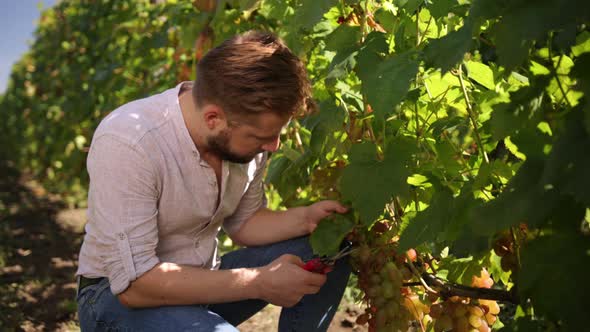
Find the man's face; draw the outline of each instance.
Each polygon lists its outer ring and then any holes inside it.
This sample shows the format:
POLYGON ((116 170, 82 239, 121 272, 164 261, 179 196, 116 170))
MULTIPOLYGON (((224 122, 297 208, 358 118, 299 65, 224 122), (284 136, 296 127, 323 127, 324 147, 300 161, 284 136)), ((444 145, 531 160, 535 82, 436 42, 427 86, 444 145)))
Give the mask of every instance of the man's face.
POLYGON ((281 131, 288 123, 290 118, 281 117, 272 113, 265 113, 256 116, 255 120, 248 123, 241 123, 230 125, 223 129, 219 134, 207 137, 208 150, 215 154, 220 158, 224 160, 236 163, 249 163, 258 154, 266 151, 273 152, 277 150, 280 144, 280 135, 281 131))

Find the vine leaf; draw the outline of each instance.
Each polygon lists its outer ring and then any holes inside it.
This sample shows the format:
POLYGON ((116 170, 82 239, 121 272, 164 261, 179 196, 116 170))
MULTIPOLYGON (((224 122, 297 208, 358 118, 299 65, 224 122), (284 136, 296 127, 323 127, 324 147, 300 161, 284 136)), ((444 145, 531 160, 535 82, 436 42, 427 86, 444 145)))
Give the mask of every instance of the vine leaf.
MULTIPOLYGON (((578 86, 581 91, 583 91, 586 97, 585 107, 583 108, 584 117, 583 121, 587 132, 590 133, 590 53, 589 53, 584 53, 577 58, 577 61, 572 71, 573 75, 577 78, 578 82, 578 86)), ((590 34, 589 32, 587 42, 584 43, 589 45, 587 47, 590 51, 590 34)))
POLYGON ((543 237, 530 241, 522 250, 522 266, 518 280, 518 288, 523 298, 530 297, 535 305, 535 311, 541 313, 554 320, 561 320, 564 325, 564 330, 571 331, 581 331, 587 329, 587 312, 582 294, 590 294, 590 284, 587 279, 590 274, 590 242, 587 237, 578 234, 566 233, 557 233, 543 237))
POLYGON ((470 216, 473 209, 482 204, 472 196, 472 184, 466 184, 462 190, 461 194, 455 197, 450 189, 443 187, 439 184, 435 184, 436 190, 431 200, 428 208, 417 213, 415 218, 410 221, 408 225, 404 230, 400 237, 399 245, 401 250, 406 250, 413 247, 416 247, 426 242, 444 243, 446 245, 451 247, 456 255, 463 255, 467 256, 471 252, 477 252, 487 249, 487 244, 482 246, 481 239, 473 233, 471 229, 465 226, 471 222, 470 216))
POLYGON ((493 71, 485 64, 473 61, 469 61, 465 64, 468 70, 468 77, 490 90, 494 90, 495 87, 493 71))
POLYGON ((465 53, 471 49, 473 43, 472 38, 473 24, 468 22, 463 26, 457 30, 450 33, 440 38, 429 41, 431 42, 425 48, 424 53, 427 64, 433 67, 440 68, 444 74, 445 73, 454 67, 462 60, 465 53))
POLYGON ((507 186, 499 196, 480 207, 475 208, 472 212, 471 217, 472 221, 471 226, 473 232, 479 235, 492 235, 499 231, 520 223, 525 222, 531 226, 536 226, 542 224, 548 214, 556 203, 558 193, 554 190, 542 186, 540 180, 543 173, 544 166, 544 162, 536 161, 531 159, 524 162, 516 174, 509 182, 507 186))
POLYGON ((443 277, 451 281, 466 285, 470 285, 472 281, 472 277, 480 275, 485 258, 476 259, 472 257, 464 258, 456 258, 449 256, 440 262, 443 267, 438 272, 437 276, 443 277))
POLYGON ((394 195, 407 196, 409 188, 406 180, 411 174, 411 162, 415 147, 414 142, 404 138, 396 138, 389 143, 385 150, 383 162, 377 159, 377 147, 372 143, 368 142, 354 145, 349 156, 350 164, 344 169, 340 184, 340 188, 344 199, 350 201, 354 209, 358 211, 360 218, 364 224, 369 224, 375 221, 383 211, 386 204, 390 202, 394 195))
POLYGON ((404 230, 400 237, 399 246, 400 250, 406 250, 410 248, 415 247, 427 241, 434 241, 438 238, 440 233, 444 231, 452 213, 453 199, 453 195, 451 191, 443 187, 435 193, 430 203, 430 205, 426 210, 420 211, 404 230))
POLYGON ((326 50, 334 51, 339 52, 348 49, 353 45, 355 45, 360 38, 361 34, 360 27, 356 26, 351 26, 343 24, 338 27, 331 33, 326 37, 326 50))
POLYGON ((529 122, 537 122, 539 118, 542 109, 544 92, 546 87, 549 83, 549 76, 544 75, 535 77, 530 86, 524 87, 510 94, 511 101, 508 103, 502 103, 495 105, 489 121, 490 129, 494 139, 498 140, 516 133, 529 122))
POLYGON ((305 29, 309 30, 322 20, 323 15, 333 6, 337 5, 338 1, 334 0, 324 0, 320 1, 314 0, 302 0, 300 5, 295 8, 295 20, 299 26, 305 29))
POLYGON ((332 217, 324 219, 320 222, 310 237, 310 243, 314 253, 320 256, 328 255, 328 256, 336 254, 338 251, 341 243, 354 226, 354 222, 346 215, 335 214, 332 217))
POLYGON ((450 11, 458 4, 457 0, 436 0, 427 2, 427 7, 433 17, 437 19, 447 16, 450 11))
MULTIPOLYGON (((362 91, 367 97, 368 102, 380 117, 386 118, 396 105, 402 101, 410 88, 411 81, 414 79, 418 71, 418 62, 414 59, 412 51, 392 56, 383 60, 378 56, 378 52, 372 47, 366 47, 359 53, 358 68, 358 74, 362 81, 362 91)), ((377 45, 380 49, 383 45, 377 45)), ((381 44, 378 40, 374 41, 381 44)))
POLYGON ((334 133, 342 130, 342 126, 346 115, 343 109, 335 104, 333 99, 328 99, 320 104, 321 111, 307 118, 305 122, 306 127, 310 129, 312 133, 309 145, 312 152, 320 157, 326 155, 326 150, 337 145, 337 141, 334 137, 334 133))
POLYGON ((526 2, 513 5, 506 9, 501 21, 495 27, 495 37, 499 64, 509 69, 514 68, 520 65, 527 59, 530 48, 535 40, 539 39, 546 35, 548 31, 565 29, 573 21, 584 21, 590 19, 590 5, 588 1, 574 0, 543 0, 532 3, 526 2))
POLYGON ((580 108, 575 108, 571 113, 567 122, 567 126, 559 139, 554 145, 545 167, 542 181, 545 186, 554 186, 563 194, 571 194, 579 201, 590 207, 590 176, 587 175, 590 168, 590 156, 587 151, 590 146, 590 136, 584 127, 583 114, 580 108))

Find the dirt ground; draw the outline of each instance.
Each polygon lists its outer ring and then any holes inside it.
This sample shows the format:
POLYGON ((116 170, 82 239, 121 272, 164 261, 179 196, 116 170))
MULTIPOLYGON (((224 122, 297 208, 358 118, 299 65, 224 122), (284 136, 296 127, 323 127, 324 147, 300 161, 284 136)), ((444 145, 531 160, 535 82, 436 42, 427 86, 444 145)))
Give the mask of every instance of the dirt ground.
MULTIPOLYGON (((80 248, 85 220, 85 213, 83 209, 66 209, 59 199, 48 194, 32 180, 22 175, 9 163, 0 160, 0 331, 79 331, 76 314, 75 290, 76 286, 73 280, 77 262, 77 254, 80 248)), ((363 311, 359 307, 344 300, 341 305, 329 329, 330 332, 359 332, 367 330, 365 326, 359 326, 354 323, 356 316, 363 311)), ((269 306, 238 327, 239 331, 250 332, 276 331, 280 312, 280 307, 269 306)))

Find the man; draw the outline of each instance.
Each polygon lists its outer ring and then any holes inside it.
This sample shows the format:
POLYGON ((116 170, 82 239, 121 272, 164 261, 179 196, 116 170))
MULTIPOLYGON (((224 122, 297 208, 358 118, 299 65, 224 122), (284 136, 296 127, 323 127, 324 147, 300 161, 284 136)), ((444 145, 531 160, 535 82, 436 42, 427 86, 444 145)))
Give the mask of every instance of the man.
POLYGON ((280 133, 297 111, 306 107, 310 92, 304 66, 279 39, 269 33, 249 32, 226 41, 208 53, 198 64, 196 83, 184 82, 162 93, 123 105, 104 119, 95 132, 87 161, 90 183, 86 232, 79 259, 78 312, 82 331, 122 330, 127 331, 236 331, 235 327, 269 303, 283 307, 279 325, 279 331, 315 331, 326 330, 340 301, 351 270, 344 261, 338 262, 334 270, 326 275, 305 271, 301 265, 312 256, 307 237, 322 219, 334 213, 344 213, 347 209, 335 201, 322 201, 309 206, 274 212, 266 209, 262 181, 267 153, 278 150, 280 133), (216 255, 217 235, 221 226, 234 242, 247 247, 228 254, 218 260, 216 255))

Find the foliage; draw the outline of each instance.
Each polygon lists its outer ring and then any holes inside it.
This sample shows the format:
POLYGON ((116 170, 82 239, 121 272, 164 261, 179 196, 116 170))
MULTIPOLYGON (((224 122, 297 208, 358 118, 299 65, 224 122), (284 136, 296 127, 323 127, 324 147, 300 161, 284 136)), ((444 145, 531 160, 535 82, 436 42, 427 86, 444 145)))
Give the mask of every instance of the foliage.
MULTIPOLYGON (((44 13, 32 50, 14 69, 10 86, 0 105, 6 120, 1 125, 2 151, 45 179, 54 190, 70 193, 83 192, 85 148, 100 118, 122 103, 169 87, 178 81, 190 78, 191 68, 213 40, 213 45, 236 33, 252 29, 274 30, 307 64, 321 112, 295 122, 285 131, 282 149, 273 155, 267 174, 270 195, 289 207, 328 198, 343 200, 355 211, 344 218, 354 225, 353 240, 381 254, 386 247, 398 253, 359 273, 380 273, 375 266, 393 271, 400 286, 397 268, 412 268, 413 275, 402 284, 408 300, 397 303, 423 307, 415 317, 425 330, 445 328, 427 315, 431 305, 459 311, 462 325, 466 309, 475 314, 493 304, 454 302, 446 297, 460 291, 476 296, 489 293, 461 288, 484 269, 490 272, 494 291, 505 291, 519 306, 504 330, 531 331, 548 329, 570 331, 586 329, 583 298, 574 295, 588 293, 590 241, 587 222, 590 203, 590 100, 590 2, 579 0, 429 0, 300 0, 220 1, 211 12, 194 10, 190 3, 170 1, 154 6, 142 1, 66 1, 44 13), (415 247, 418 259, 408 260, 398 254, 415 247), (433 286, 438 279, 453 285, 447 293, 433 286), (424 282, 441 296, 441 300, 429 299, 424 282), (398 267, 386 264, 394 259, 398 267)), ((314 234, 315 250, 328 254, 351 229, 331 223, 314 234)), ((493 317, 493 328, 503 325, 493 317)), ((196 7, 210 9, 197 0, 196 7)))

